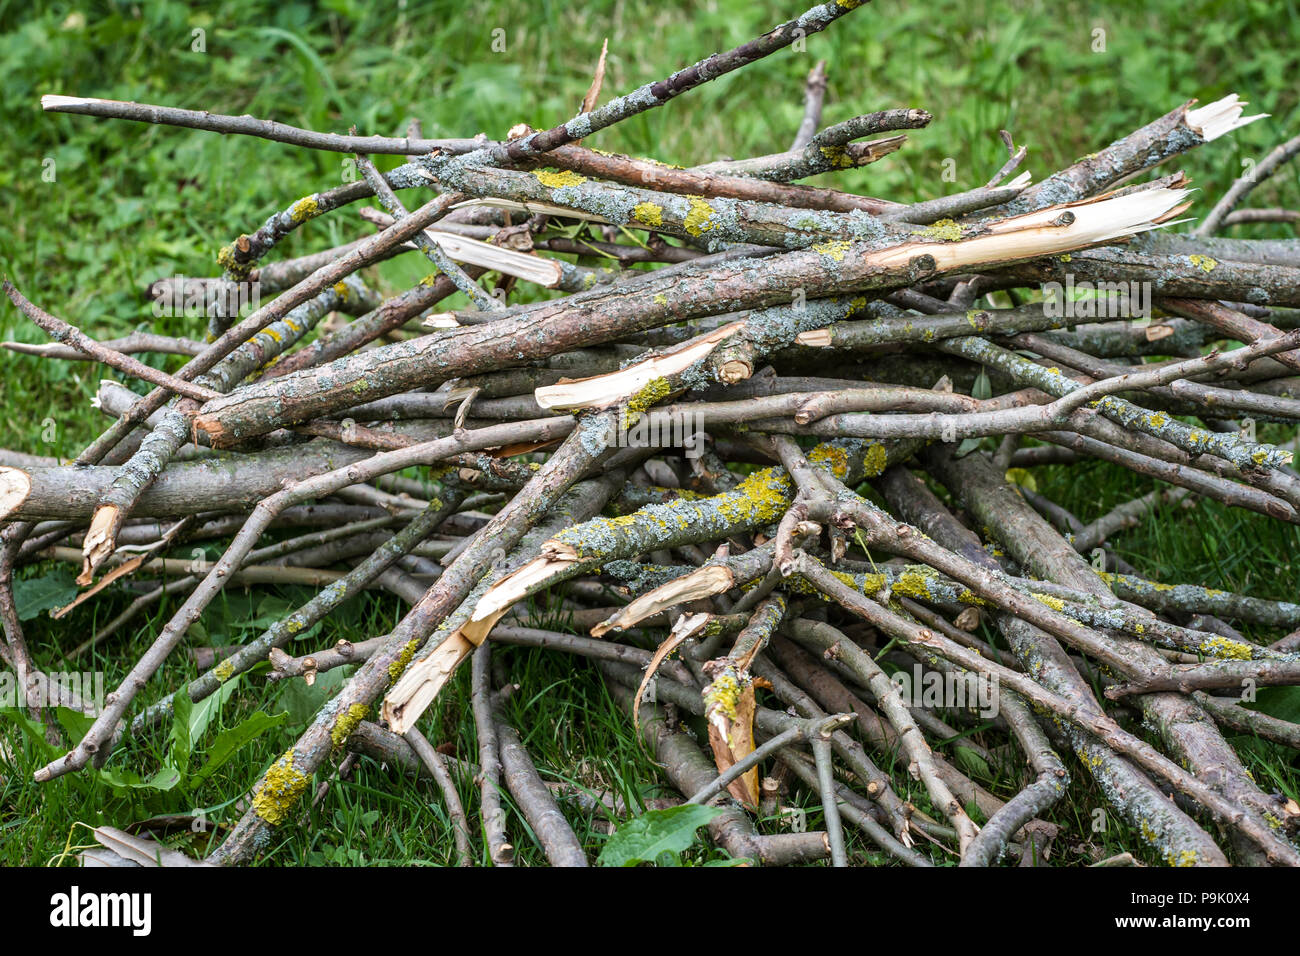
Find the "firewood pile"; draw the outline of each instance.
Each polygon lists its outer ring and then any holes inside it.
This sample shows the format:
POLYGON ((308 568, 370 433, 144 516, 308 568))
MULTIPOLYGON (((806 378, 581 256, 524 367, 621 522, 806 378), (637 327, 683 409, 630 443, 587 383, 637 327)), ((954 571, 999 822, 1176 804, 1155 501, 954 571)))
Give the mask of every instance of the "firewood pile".
POLYGON ((159 280, 150 291, 161 302, 204 302, 189 339, 142 333, 100 342, 5 281, 8 298, 55 341, 13 348, 56 361, 90 361, 151 387, 145 396, 106 379, 95 402, 112 424, 72 462, 0 451, 0 659, 21 678, 33 716, 54 705, 93 712, 89 732, 36 774, 41 782, 104 765, 125 737, 148 732, 173 711, 151 678, 171 655, 195 653, 201 676, 167 692, 199 702, 266 660, 273 680, 308 680, 344 664, 357 669, 258 780, 207 859, 226 865, 254 860, 276 827, 295 826, 314 779, 365 753, 428 775, 446 794, 463 860, 512 861, 505 788, 556 866, 591 862, 498 706, 507 671, 489 659, 502 644, 542 647, 591 661, 680 797, 720 808, 705 831, 720 849, 760 864, 846 863, 845 826, 902 864, 931 865, 933 854, 976 867, 1048 855, 1056 827, 1039 818, 1074 790, 1091 787, 1169 865, 1300 864, 1300 807, 1253 778, 1227 738, 1244 733, 1300 749, 1300 727, 1248 707, 1253 688, 1300 683, 1300 605, 1139 576, 1110 544, 1153 509, 1209 501, 1300 523, 1300 484, 1288 446, 1262 440, 1300 422, 1300 248, 1295 241, 1217 238, 1226 225, 1287 215, 1237 205, 1300 147, 1286 143, 1212 207, 1175 168, 1180 157, 1253 121, 1236 96, 1181 106, 1037 182, 1008 134, 1006 162, 983 187, 909 204, 800 183, 800 179, 905 158, 904 143, 932 119, 923 109, 886 109, 823 128, 824 66, 809 75, 805 119, 788 150, 689 168, 601 152, 584 140, 835 24, 859 4, 821 4, 764 35, 620 97, 602 97, 603 58, 579 116, 551 129, 453 140, 314 132, 256 118, 52 95, 45 110, 253 136, 355 156, 355 180, 295 200, 219 252, 220 277, 159 280), (79 603, 132 580, 157 582, 89 642, 103 650, 140 627, 140 613, 170 594, 179 605, 140 658, 124 661, 100 710, 79 699, 40 700, 52 662, 25 637, 13 603, 14 569, 46 560, 78 562, 79 603), (186 650, 186 635, 223 588, 313 584, 317 596, 237 647, 186 650), (1132 500, 1086 524, 1022 480, 1036 467, 1092 459, 1141 475, 1132 500), (294 639, 365 588, 387 588, 411 605, 390 634, 308 648, 294 639), (478 752, 449 758, 419 732, 421 717, 462 666, 470 668, 478 752), (934 747, 978 724, 971 748, 1002 754, 1018 784, 997 796, 934 747), (277 245, 323 216, 357 217, 352 243, 296 259, 276 258, 277 245), (363 270, 398 255, 428 257, 430 277, 387 298, 363 270), (780 824, 781 786, 807 789, 822 802, 820 829, 780 824), (526 627, 530 601, 565 611, 579 634, 526 627), (481 802, 462 808, 451 777, 472 772, 481 802), (131 356, 145 351, 185 357, 170 375, 131 356), (186 562, 197 543, 223 547, 217 562, 186 562), (406 157, 384 174, 368 156, 406 157))

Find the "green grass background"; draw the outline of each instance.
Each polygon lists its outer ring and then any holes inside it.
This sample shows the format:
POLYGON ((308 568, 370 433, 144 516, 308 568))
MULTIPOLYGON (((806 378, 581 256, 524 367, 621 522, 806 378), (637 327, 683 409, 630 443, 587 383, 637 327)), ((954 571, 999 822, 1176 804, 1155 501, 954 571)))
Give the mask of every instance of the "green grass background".
MULTIPOLYGON (((44 93, 103 97, 266 117, 315 129, 397 135, 417 116, 428 136, 502 135, 517 122, 547 127, 572 115, 586 90, 602 38, 610 43, 606 98, 752 37, 803 9, 800 5, 714 0, 702 3, 408 2, 50 3, 0 1, 0 270, 36 301, 101 339, 139 328, 201 337, 202 329, 183 317, 154 320, 144 289, 160 276, 216 274, 216 249, 300 196, 342 182, 344 157, 245 138, 40 112, 44 93), (192 50, 199 29, 207 52, 192 50)), ((1296 131, 1300 19, 1295 2, 1054 3, 876 0, 795 51, 786 51, 592 138, 589 144, 684 165, 784 149, 801 119, 803 78, 818 57, 828 60, 826 123, 888 107, 924 107, 936 120, 885 161, 825 182, 906 202, 982 184, 1005 158, 996 130, 1005 128, 1030 149, 1025 167, 1041 177, 1194 97, 1206 102, 1235 91, 1272 117, 1183 159, 1202 213, 1251 160, 1296 131), (956 183, 940 179, 946 158, 955 161, 956 183)), ((88 839, 82 824, 123 824, 155 812, 208 808, 216 819, 233 819, 242 788, 292 739, 292 721, 271 731, 195 792, 122 799, 97 780, 61 780, 39 790, 26 782, 42 755, 1 719, 13 764, 0 758, 0 862, 43 864, 88 839)), ((526 650, 505 650, 511 673, 523 686, 510 708, 545 775, 589 786, 612 786, 633 801, 658 794, 652 765, 586 664, 526 650)), ((267 858, 279 863, 449 862, 451 853, 442 806, 427 790, 365 760, 352 780, 333 787, 305 826, 285 826, 267 858)), ((1153 578, 1196 582, 1283 599, 1297 595, 1296 528, 1203 503, 1190 512, 1159 511, 1119 539, 1121 554, 1153 578)), ((88 405, 100 375, 86 364, 49 362, 0 354, 0 447, 71 457, 104 426, 88 405)), ((1087 520, 1151 487, 1151 482, 1101 464, 1038 471, 1039 486, 1087 520)), ((1150 857, 1121 825, 1091 833, 1096 796, 1082 783, 1052 816, 1065 827, 1056 862, 1079 863, 1123 848, 1150 857)), ((304 599, 289 589, 223 596, 204 621, 214 644, 248 636, 254 622, 304 599)), ((44 617, 28 622, 28 639, 50 665, 125 605, 126 598, 103 597, 56 625, 44 617)), ((403 611, 396 598, 367 595, 327 621, 312 646, 384 633, 403 611)), ((368 230, 346 209, 300 229, 276 254, 290 257, 349 240, 368 230)), ((86 666, 105 669, 112 687, 175 606, 164 604, 86 666)), ((463 676, 444 694, 425 732, 474 752, 463 676)), ((1297 796, 1296 770, 1290 754, 1239 740, 1262 784, 1297 796)), ((222 712, 210 734, 260 707, 273 713, 291 704, 254 674, 222 712)), ((1255 191, 1250 204, 1300 206, 1300 181, 1294 166, 1255 191)), ((111 766, 151 772, 167 742, 164 735, 124 747, 111 766)), ((387 293, 402 289, 428 270, 410 256, 369 273, 387 293)), ((0 307, 0 338, 36 342, 44 338, 6 303, 0 307)), ((149 697, 184 680, 192 668, 177 654, 150 687, 149 697)), ((516 822, 513 835, 524 863, 542 860, 529 834, 516 822)), ((603 838, 571 807, 578 830, 594 849, 603 838)), ((991 767, 988 785, 1006 790, 1009 774, 991 767)), ((1281 227, 1254 227, 1235 235, 1287 235, 1281 227)), ((880 858, 854 839, 859 863, 880 858)))

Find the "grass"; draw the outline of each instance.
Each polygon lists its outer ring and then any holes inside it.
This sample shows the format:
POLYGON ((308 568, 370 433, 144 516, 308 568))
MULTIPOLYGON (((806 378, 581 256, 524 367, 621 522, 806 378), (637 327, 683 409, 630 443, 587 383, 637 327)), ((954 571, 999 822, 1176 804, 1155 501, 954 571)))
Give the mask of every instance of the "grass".
MULTIPOLYGON (((0 270, 37 301, 101 339, 139 328, 200 336, 192 319, 155 319, 143 289, 158 276, 214 274, 216 249, 300 196, 342 181, 344 157, 204 133, 40 112, 42 93, 96 96, 262 116, 321 130, 396 134, 418 116, 427 135, 502 134, 518 121, 544 128, 572 114, 586 89, 602 38, 611 40, 605 95, 627 90, 760 33, 779 17, 766 6, 723 0, 700 3, 476 3, 234 2, 216 12, 175 4, 0 2, 0 117, 9 159, 0 168, 0 270)), ((1300 43, 1296 2, 1046 3, 878 0, 820 36, 592 139, 590 145, 685 164, 783 149, 800 121, 803 77, 818 57, 830 63, 826 123, 875 109, 918 105, 936 118, 885 162, 825 182, 906 202, 982 184, 1003 160, 1000 127, 1031 148, 1027 167, 1040 177, 1188 100, 1237 92, 1274 117, 1184 159, 1202 213, 1250 160, 1295 131, 1300 43)), ((125 745, 109 765, 118 778, 64 778, 39 789, 26 781, 44 759, 40 744, 0 719, 11 762, 0 761, 0 864, 66 862, 68 848, 90 842, 85 826, 202 809, 215 820, 234 820, 245 785, 293 740, 310 703, 300 686, 270 684, 250 674, 196 743, 195 768, 210 754, 218 735, 258 711, 290 714, 199 785, 160 792, 120 785, 126 771, 151 775, 172 751, 167 729, 125 745)), ((546 777, 619 793, 632 803, 662 794, 652 763, 587 664, 533 650, 504 649, 511 676, 521 685, 508 710, 546 777)), ((365 759, 349 780, 331 786, 304 826, 283 826, 264 860, 279 864, 450 863, 446 814, 428 789, 365 759)), ((1119 538, 1122 555, 1153 579, 1196 582, 1282 599, 1300 592, 1297 529, 1204 502, 1191 511, 1159 510, 1119 538)), ((0 447, 71 456, 104 426, 87 405, 101 376, 88 366, 5 354, 0 386, 0 447)), ((1151 482, 1103 464, 1037 470, 1039 488, 1087 520, 1152 487, 1151 482)), ((1055 862, 1078 863, 1127 850, 1156 863, 1121 823, 1093 832, 1097 794, 1079 782, 1050 818, 1065 827, 1055 862)), ((305 599, 291 588, 225 594, 193 639, 221 645, 247 636, 257 620, 305 599)), ((42 616, 27 622, 29 641, 51 663, 121 610, 130 598, 105 594, 57 624, 42 616)), ((395 598, 370 593, 339 610, 313 637, 311 647, 384 633, 405 610, 395 598)), ((425 735, 473 754, 473 726, 462 672, 427 719, 425 735)), ((79 667, 104 670, 111 688, 176 606, 168 602, 79 667)), ((1297 797, 1296 762, 1275 747, 1237 739, 1260 784, 1297 797)), ((349 240, 366 230, 346 211, 311 223, 280 250, 290 257, 349 240)), ((1298 207, 1300 183, 1294 166, 1257 190, 1250 204, 1298 207)), ((386 293, 409 286, 427 270, 407 256, 369 272, 386 293)), ((0 337, 36 343, 43 336, 7 305, 0 309, 0 337)), ((176 654, 145 693, 151 700, 196 672, 176 654)), ((593 849, 605 838, 597 820, 569 804, 578 836, 593 849)), ((544 859, 515 814, 511 836, 526 864, 544 859)), ((983 783, 1006 795, 1013 775, 994 765, 983 783)), ((855 861, 881 862, 876 851, 850 836, 855 861)), ((811 828, 821 826, 814 799, 799 792, 811 828)), ((1276 227, 1255 227, 1240 235, 1286 235, 1276 227)), ((721 855, 696 849, 694 863, 721 855)))

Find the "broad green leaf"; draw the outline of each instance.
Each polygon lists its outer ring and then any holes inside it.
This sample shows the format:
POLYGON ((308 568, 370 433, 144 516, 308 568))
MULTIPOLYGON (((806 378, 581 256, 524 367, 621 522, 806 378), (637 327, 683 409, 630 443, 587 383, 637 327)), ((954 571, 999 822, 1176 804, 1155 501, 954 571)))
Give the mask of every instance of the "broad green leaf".
POLYGON ((162 791, 170 790, 178 784, 182 778, 181 770, 170 764, 163 767, 145 782, 145 787, 162 791))
POLYGON ((150 790, 165 792, 175 787, 181 781, 181 773, 175 766, 168 764, 146 780, 128 769, 99 770, 99 778, 119 796, 128 796, 131 791, 150 790))
POLYGON ((267 731, 288 719, 288 714, 283 712, 273 716, 259 710, 255 712, 235 727, 221 732, 216 738, 208 753, 208 759, 196 774, 194 779, 197 783, 206 780, 226 763, 243 747, 267 731))
POLYGON ((958 764, 967 774, 988 780, 993 778, 993 773, 987 762, 983 759, 977 751, 972 748, 956 744, 954 748, 954 756, 958 764))
POLYGON ((1246 705, 1247 709, 1254 710, 1276 718, 1294 723, 1300 723, 1300 686, 1277 686, 1258 689, 1255 703, 1246 705))
POLYGON ((242 678, 237 677, 223 683, 219 690, 192 707, 188 722, 190 741, 194 742, 198 741, 229 698, 234 694, 242 678))
POLYGON ((1011 468, 1006 471, 1005 478, 1007 482, 1027 489, 1027 490, 1036 492, 1038 490, 1036 480, 1034 476, 1029 470, 1022 468, 1011 468))
POLYGON ((668 852, 681 853, 695 842, 696 830, 724 811, 720 809, 696 804, 685 804, 675 807, 649 811, 621 825, 602 850, 597 859, 598 866, 634 866, 643 862, 657 860, 661 854, 668 852))
MULTIPOLYGON (((52 758, 61 754, 61 750, 50 744, 45 738, 45 726, 29 717, 19 708, 15 707, 0 708, 0 717, 6 717, 12 720, 23 732, 30 742, 34 744, 41 753, 48 758, 52 758)), ((8 672, 0 672, 0 680, 6 677, 12 678, 12 674, 8 672)))
POLYGON ((147 786, 139 775, 124 769, 101 769, 98 775, 100 780, 120 796, 127 795, 130 790, 147 786))
POLYGON ((304 724, 312 719, 321 706, 341 688, 356 666, 334 668, 319 675, 314 684, 308 686, 305 681, 297 679, 285 682, 285 688, 276 702, 285 708, 293 725, 304 724))
POLYGON ((94 722, 93 718, 87 716, 77 711, 64 707, 57 707, 56 712, 58 721, 70 738, 75 741, 80 741, 90 729, 94 722))
POLYGON ((194 708, 193 701, 183 689, 173 696, 173 714, 171 736, 171 758, 178 767, 188 769, 194 739, 191 722, 194 708))
POLYGON ((71 572, 63 567, 38 577, 21 579, 13 582, 14 599, 19 620, 23 621, 33 619, 45 611, 64 606, 69 603, 77 596, 78 590, 71 572))

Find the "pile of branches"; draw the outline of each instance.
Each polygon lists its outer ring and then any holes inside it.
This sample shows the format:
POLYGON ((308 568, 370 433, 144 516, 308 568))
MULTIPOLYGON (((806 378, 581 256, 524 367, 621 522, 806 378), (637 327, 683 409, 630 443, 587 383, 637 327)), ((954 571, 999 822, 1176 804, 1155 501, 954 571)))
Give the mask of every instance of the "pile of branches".
POLYGON ((243 645, 197 654, 202 674, 171 692, 197 702, 266 660, 273 680, 306 680, 345 664, 356 670, 261 778, 208 861, 248 862, 278 826, 292 825, 314 777, 369 753, 432 777, 445 791, 461 856, 511 862, 501 788, 508 788, 553 864, 584 865, 589 859, 499 708, 510 674, 488 659, 499 644, 538 646, 592 660, 675 790, 721 808, 707 832, 731 856, 769 864, 846 859, 844 824, 903 864, 931 865, 917 842, 970 866, 1046 855, 1056 827, 1040 819, 1073 788, 1095 787, 1114 813, 1170 865, 1299 864, 1300 807, 1256 782, 1224 736, 1241 732, 1300 748, 1300 727, 1249 708, 1243 688, 1300 683, 1300 605, 1140 577, 1108 547, 1111 537, 1164 504, 1204 499, 1298 523, 1300 482, 1287 449, 1257 440, 1254 424, 1300 422, 1300 246, 1214 237, 1233 222, 1294 221, 1295 212, 1233 209, 1300 146, 1284 144, 1190 231, 1170 230, 1192 203, 1184 174, 1142 175, 1251 121, 1234 95, 1201 107, 1189 102, 1036 184, 1019 167, 1027 152, 1003 133, 1010 157, 984 187, 908 205, 796 181, 880 161, 931 120, 923 109, 885 109, 822 129, 823 65, 808 79, 805 120, 787 151, 687 169, 593 150, 579 141, 824 29, 858 4, 822 4, 754 40, 598 106, 604 58, 579 116, 545 132, 516 126, 506 140, 330 135, 257 119, 104 100, 46 96, 45 110, 257 136, 304 148, 355 154, 356 181, 301 198, 219 252, 220 278, 155 283, 153 294, 213 302, 206 341, 142 334, 98 342, 5 285, 10 299, 57 343, 9 347, 59 360, 93 360, 154 387, 145 397, 105 381, 96 403, 113 424, 70 464, 2 453, 1 655, 35 700, 54 687, 22 632, 12 599, 14 568, 48 558, 81 562, 79 604, 134 575, 158 580, 87 644, 105 641, 166 595, 184 599, 78 741, 35 775, 40 782, 106 763, 124 737, 145 732, 171 713, 173 695, 142 708, 136 698, 225 586, 312 583, 317 596, 243 645), (1093 458, 1164 484, 1089 523, 1006 477, 1009 471, 1093 458), (390 633, 293 655, 284 648, 346 600, 372 586, 399 594, 411 607, 390 633), (468 661, 478 745, 474 761, 444 756, 416 728, 431 702, 468 661), (1003 800, 931 747, 976 727, 1017 769, 1021 788, 1003 800), (312 256, 269 262, 279 243, 318 217, 360 212, 360 239, 312 256), (362 268, 412 250, 435 267, 417 286, 385 299, 361 279, 362 268), (823 802, 822 831, 770 823, 788 787, 805 786, 823 802), (591 637, 523 627, 527 605, 544 596, 591 637), (473 773, 482 797, 473 826, 455 794, 453 773, 473 773), (172 375, 130 357, 141 350, 187 357, 172 375), (971 696, 926 701, 898 673, 971 696), (208 567, 184 561, 197 541, 229 541, 208 567), (1242 636, 1240 623, 1292 633, 1267 646, 1242 636), (240 315, 240 292, 251 282, 268 301, 240 315), (683 730, 689 715, 703 718, 708 743, 683 730), (368 155, 410 157, 382 174, 368 155), (467 308, 436 311, 457 292, 467 308))

